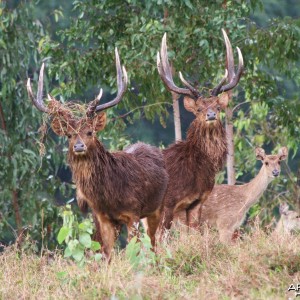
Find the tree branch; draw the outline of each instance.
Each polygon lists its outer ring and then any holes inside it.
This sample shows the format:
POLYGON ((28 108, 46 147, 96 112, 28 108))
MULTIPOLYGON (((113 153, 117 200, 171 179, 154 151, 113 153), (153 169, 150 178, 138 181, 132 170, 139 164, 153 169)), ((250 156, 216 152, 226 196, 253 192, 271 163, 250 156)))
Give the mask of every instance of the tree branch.
POLYGON ((111 121, 114 121, 120 118, 124 118, 132 113, 137 110, 143 109, 154 106, 159 105, 163 105, 161 104, 168 105, 172 105, 171 103, 167 102, 157 102, 159 103, 148 104, 150 105, 139 106, 128 112, 124 114, 111 119, 111 121))
POLYGON ((0 102, 0 116, 1 126, 5 133, 6 134, 7 134, 7 130, 6 123, 4 116, 4 112, 1 104, 0 102))

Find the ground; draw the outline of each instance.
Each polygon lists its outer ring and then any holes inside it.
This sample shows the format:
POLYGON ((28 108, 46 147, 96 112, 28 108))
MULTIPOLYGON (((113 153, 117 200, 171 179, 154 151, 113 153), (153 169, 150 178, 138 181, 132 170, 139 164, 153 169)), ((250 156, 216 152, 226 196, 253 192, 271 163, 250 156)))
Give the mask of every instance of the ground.
POLYGON ((0 256, 0 299, 257 299, 295 299, 295 291, 287 291, 291 284, 297 285, 300 281, 300 236, 279 236, 266 233, 257 227, 251 234, 247 235, 233 245, 222 245, 218 240, 216 233, 207 230, 202 236, 198 233, 194 232, 188 234, 180 230, 174 232, 170 242, 159 246, 156 262, 149 261, 136 267, 126 258, 125 251, 115 252, 110 266, 103 262, 90 262, 80 267, 70 260, 63 258, 59 251, 42 255, 33 254, 18 251, 15 247, 6 248, 0 256))

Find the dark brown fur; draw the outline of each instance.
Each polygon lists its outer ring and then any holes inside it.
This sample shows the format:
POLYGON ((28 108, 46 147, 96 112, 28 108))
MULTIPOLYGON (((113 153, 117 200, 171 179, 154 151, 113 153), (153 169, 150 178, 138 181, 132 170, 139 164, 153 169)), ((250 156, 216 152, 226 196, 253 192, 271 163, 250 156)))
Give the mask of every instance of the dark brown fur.
POLYGON ((222 168, 226 159, 227 148, 225 131, 219 117, 220 104, 224 109, 229 101, 226 96, 224 102, 216 96, 208 99, 199 98, 196 102, 192 99, 185 99, 185 108, 195 114, 196 118, 190 126, 188 130, 186 141, 177 142, 163 151, 167 171, 169 175, 169 182, 166 194, 164 200, 164 205, 162 217, 162 228, 169 229, 174 216, 174 214, 185 209, 187 216, 197 203, 205 200, 213 188, 215 181, 215 176, 222 168), (218 118, 214 121, 209 123, 206 119, 207 109, 215 110, 218 118))
POLYGON ((148 232, 154 247, 155 241, 155 233, 158 225, 160 214, 160 209, 167 185, 168 177, 161 152, 155 147, 142 143, 135 144, 122 151, 111 153, 105 149, 101 142, 96 137, 95 132, 103 129, 105 125, 105 112, 92 119, 86 118, 78 120, 73 119, 65 120, 58 116, 53 118, 52 127, 55 132, 60 135, 67 135, 69 139, 68 161, 73 175, 73 179, 76 184, 78 204, 82 209, 86 209, 86 204, 92 209, 98 231, 96 235, 102 243, 104 255, 109 259, 117 231, 121 224, 126 224, 131 235, 134 225, 142 218, 146 217, 150 225, 148 232), (79 154, 74 151, 74 145, 79 142, 87 147, 83 154, 79 154))

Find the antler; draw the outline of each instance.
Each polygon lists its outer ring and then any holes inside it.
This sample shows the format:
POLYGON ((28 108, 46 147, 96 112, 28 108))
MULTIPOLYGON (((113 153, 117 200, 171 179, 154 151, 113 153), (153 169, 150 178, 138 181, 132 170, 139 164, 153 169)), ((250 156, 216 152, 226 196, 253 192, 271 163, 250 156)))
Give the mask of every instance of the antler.
MULTIPOLYGON (((120 102, 123 96, 126 91, 128 80, 127 74, 126 70, 124 66, 121 67, 120 60, 117 48, 115 48, 116 64, 117 76, 117 80, 118 92, 116 98, 109 102, 104 104, 99 105, 94 108, 94 112, 98 113, 99 112, 114 106, 120 102)), ((99 101, 102 95, 101 91, 98 96, 95 100, 99 101)))
POLYGON ((225 75, 222 79, 220 83, 212 90, 211 95, 216 96, 221 93, 224 92, 228 91, 234 88, 238 83, 242 74, 244 67, 243 57, 239 47, 236 47, 238 54, 239 61, 237 73, 235 73, 234 61, 232 47, 229 39, 224 29, 222 29, 222 32, 224 37, 226 48, 226 66, 228 70, 228 78, 227 75, 227 71, 226 69, 225 75), (228 84, 227 84, 223 86, 224 81, 225 83, 226 77, 228 80, 228 84))
POLYGON ((44 66, 44 62, 40 70, 38 85, 37 98, 34 97, 31 86, 30 78, 28 78, 27 84, 27 88, 28 94, 31 100, 36 107, 38 109, 43 112, 47 113, 51 112, 50 111, 47 106, 46 107, 43 101, 43 80, 44 66))
POLYGON ((190 85, 183 77, 181 73, 180 74, 180 78, 183 83, 187 88, 188 89, 177 87, 175 84, 173 80, 171 67, 168 60, 167 48, 166 39, 166 33, 165 33, 162 39, 161 50, 157 54, 157 66, 159 74, 162 80, 166 86, 169 90, 179 94, 190 96, 194 98, 198 98, 200 94, 197 90, 190 85))

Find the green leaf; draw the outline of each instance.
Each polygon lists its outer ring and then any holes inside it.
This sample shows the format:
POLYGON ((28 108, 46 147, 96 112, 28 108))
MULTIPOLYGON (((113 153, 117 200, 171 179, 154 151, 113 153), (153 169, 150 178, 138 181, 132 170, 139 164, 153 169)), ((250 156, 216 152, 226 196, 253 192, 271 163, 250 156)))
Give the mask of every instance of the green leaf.
POLYGON ((68 236, 71 230, 71 229, 64 226, 60 228, 60 230, 57 237, 57 240, 59 244, 62 244, 63 240, 64 242, 65 240, 68 236))
POLYGON ((184 0, 185 5, 191 9, 193 9, 193 5, 191 4, 190 0, 184 0))
POLYGON ((92 243, 91 236, 87 233, 80 233, 79 237, 79 241, 84 247, 89 248, 90 248, 92 243))
POLYGON ((94 255, 95 262, 96 260, 97 262, 101 261, 102 257, 102 254, 100 253, 98 253, 94 255))
POLYGON ((139 241, 139 243, 137 243, 137 238, 136 236, 132 238, 126 248, 125 254, 127 259, 129 259, 131 263, 135 264, 136 263, 138 259, 137 256, 141 249, 141 245, 139 241))
POLYGON ((79 246, 75 248, 72 252, 72 257, 78 262, 82 260, 84 256, 84 250, 79 244, 79 246))
POLYGON ((91 243, 91 247, 90 247, 92 251, 96 251, 100 250, 101 246, 99 242, 93 241, 91 243))
POLYGON ((74 250, 75 252, 75 250, 79 244, 79 241, 77 239, 73 239, 75 240, 71 240, 68 244, 68 248, 69 247, 71 252, 73 253, 74 250))
POLYGON ((64 255, 65 259, 66 257, 70 257, 72 254, 72 253, 69 247, 68 246, 65 248, 64 255))

